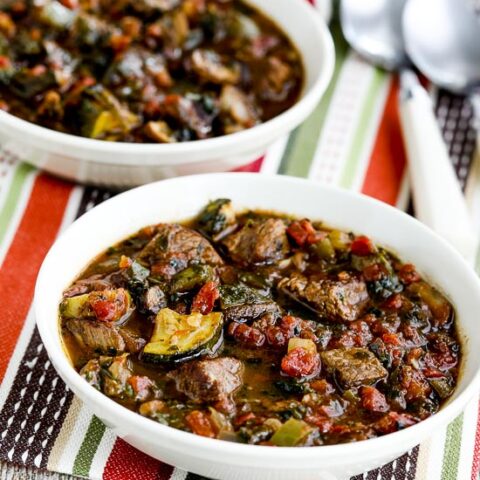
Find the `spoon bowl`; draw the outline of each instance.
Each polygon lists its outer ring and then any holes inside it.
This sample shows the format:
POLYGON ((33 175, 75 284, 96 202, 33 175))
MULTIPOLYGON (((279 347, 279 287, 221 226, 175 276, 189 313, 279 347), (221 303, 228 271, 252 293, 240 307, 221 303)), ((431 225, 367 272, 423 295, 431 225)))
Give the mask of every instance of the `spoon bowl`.
POLYGON ((341 20, 343 32, 348 42, 354 47, 356 51, 370 62, 387 70, 397 70, 409 64, 403 41, 401 19, 406 0, 373 0, 369 2, 360 2, 356 0, 343 0, 340 9, 341 20))
POLYGON ((471 94, 475 88, 480 88, 480 19, 476 16, 472 3, 465 0, 409 0, 405 7, 403 18, 403 30, 406 50, 417 67, 430 79, 436 84, 448 90, 458 93, 471 94))

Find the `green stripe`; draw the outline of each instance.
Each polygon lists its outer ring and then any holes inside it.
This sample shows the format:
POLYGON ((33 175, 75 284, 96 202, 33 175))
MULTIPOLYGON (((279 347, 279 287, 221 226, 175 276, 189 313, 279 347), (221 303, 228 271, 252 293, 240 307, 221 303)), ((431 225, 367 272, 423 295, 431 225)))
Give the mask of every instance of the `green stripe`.
POLYGON ((2 209, 0 212, 0 244, 2 243, 9 224, 16 209, 20 195, 21 195, 23 185, 29 173, 31 173, 34 169, 34 168, 22 162, 16 169, 14 174, 2 209))
POLYGON ((279 168, 279 173, 282 174, 303 177, 307 177, 314 157, 319 136, 323 126, 341 69, 344 63, 348 50, 348 46, 342 35, 338 19, 332 23, 331 29, 334 40, 336 51, 336 61, 332 80, 321 101, 307 120, 291 134, 279 168))
POLYGON ((449 425, 447 429, 442 468, 441 480, 457 480, 458 476, 458 469, 460 454, 463 423, 463 413, 449 425))
POLYGON ((88 477, 92 462, 95 454, 106 429, 105 425, 95 416, 93 416, 81 446, 75 459, 72 474, 88 477))
POLYGON ((351 188, 356 175, 359 159, 359 151, 360 153, 367 137, 367 132, 370 125, 370 119, 373 114, 378 94, 382 84, 386 81, 387 75, 384 71, 377 68, 374 71, 372 79, 361 110, 357 128, 354 135, 340 182, 340 185, 345 188, 351 188))

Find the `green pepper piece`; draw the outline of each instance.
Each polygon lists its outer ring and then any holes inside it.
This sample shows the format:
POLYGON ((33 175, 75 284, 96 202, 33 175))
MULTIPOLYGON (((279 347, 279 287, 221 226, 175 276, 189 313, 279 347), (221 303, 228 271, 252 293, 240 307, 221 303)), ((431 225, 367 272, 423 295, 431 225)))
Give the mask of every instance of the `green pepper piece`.
POLYGON ((435 378, 429 379, 429 383, 439 396, 442 400, 447 398, 453 393, 454 387, 451 377, 441 377, 439 378, 435 378))
POLYGON ((347 249, 349 243, 349 239, 348 234, 339 230, 333 230, 328 235, 334 249, 336 250, 343 251, 347 249))
POLYGON ((214 278, 214 272, 211 266, 205 265, 194 265, 183 270, 174 276, 171 288, 171 293, 185 292, 200 286, 214 278))
POLYGON ((267 302, 271 301, 267 296, 261 295, 258 291, 243 284, 237 284, 235 285, 222 285, 220 288, 220 300, 221 308, 224 309, 234 306, 248 304, 254 304, 267 302))
POLYGON ((311 426, 304 421, 291 418, 281 426, 270 439, 271 443, 277 446, 295 446, 301 443, 313 430, 311 426))
POLYGON ((327 237, 317 242, 314 246, 315 252, 318 256, 320 258, 324 260, 330 261, 335 259, 335 250, 330 239, 327 237))

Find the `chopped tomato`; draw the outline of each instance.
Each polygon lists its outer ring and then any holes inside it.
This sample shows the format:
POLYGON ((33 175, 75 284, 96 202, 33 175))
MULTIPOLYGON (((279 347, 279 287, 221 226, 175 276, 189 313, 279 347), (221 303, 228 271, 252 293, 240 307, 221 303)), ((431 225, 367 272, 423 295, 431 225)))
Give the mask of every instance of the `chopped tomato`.
POLYGON ((281 348, 286 346, 289 338, 281 328, 277 326, 269 326, 265 332, 268 343, 272 346, 277 348, 281 348))
POLYGON ((211 438, 215 438, 216 434, 213 426, 208 415, 202 411, 194 410, 185 417, 185 421, 192 431, 194 433, 198 435, 211 438))
POLYGON ((413 425, 417 422, 414 417, 408 414, 402 414, 395 412, 390 412, 387 414, 374 424, 374 427, 377 432, 384 434, 392 433, 409 426, 413 425))
POLYGON ((129 302, 127 292, 122 288, 114 290, 107 290, 91 292, 88 299, 90 305, 97 319, 104 322, 113 322, 117 321, 126 314, 129 306, 129 302))
POLYGON ((327 381, 324 379, 319 379, 310 383, 310 387, 317 392, 324 395, 333 393, 335 390, 333 386, 327 381))
POLYGON ((256 415, 252 412, 246 412, 248 413, 241 414, 235 418, 234 423, 235 426, 237 427, 241 426, 250 421, 255 419, 256 415))
POLYGON ((409 366, 403 366, 401 372, 401 385, 405 390, 405 397, 407 401, 421 400, 427 398, 431 391, 431 387, 421 372, 409 366))
POLYGON ((323 433, 327 433, 331 430, 333 426, 333 422, 327 417, 323 415, 319 414, 314 414, 306 416, 305 420, 309 423, 318 427, 320 432, 323 433))
POLYGON ((370 386, 364 386, 360 389, 360 393, 362 405, 363 408, 372 412, 381 413, 386 413, 389 409, 389 405, 383 393, 380 392, 377 388, 370 386))
POLYGON ((60 0, 60 3, 64 6, 72 10, 77 8, 79 4, 78 5, 78 0, 60 0))
POLYGON ((121 52, 125 51, 129 46, 132 40, 130 36, 126 35, 119 34, 115 34, 110 37, 110 45, 113 50, 118 53, 121 52))
POLYGON ((119 261, 119 268, 123 269, 127 268, 131 266, 133 262, 131 258, 124 255, 122 255, 119 261))
POLYGON ((283 358, 281 364, 281 368, 284 373, 292 377, 310 376, 319 372, 321 364, 319 353, 312 353, 301 347, 299 347, 292 350, 286 355, 283 358))
POLYGON ((262 346, 265 342, 266 337, 261 331, 256 328, 249 326, 245 324, 241 324, 236 322, 231 322, 228 327, 228 332, 231 336, 237 340, 250 346, 258 347, 262 346))
POLYGON ((195 297, 192 304, 191 312, 198 312, 204 315, 209 314, 213 310, 215 302, 220 296, 218 288, 216 282, 211 281, 204 284, 199 291, 195 297))
POLYGON ((366 281, 377 281, 384 277, 386 273, 387 273, 384 265, 377 263, 374 264, 366 266, 363 270, 363 275, 366 281))
POLYGON ((11 66, 11 63, 10 58, 4 55, 0 55, 0 69, 4 69, 7 68, 11 66))
POLYGON ((402 345, 402 342, 400 338, 397 334, 393 333, 386 333, 382 335, 382 339, 385 344, 388 344, 398 346, 402 345))
POLYGON ((398 273, 398 275, 400 279, 404 284, 408 285, 412 283, 416 282, 420 280, 420 277, 416 270, 414 265, 410 264, 404 264, 400 269, 398 273))
POLYGON ((368 237, 364 236, 359 236, 353 241, 350 248, 352 253, 359 256, 366 256, 371 254, 376 251, 375 247, 372 241, 368 237))
POLYGON ((300 248, 306 245, 311 245, 319 241, 322 237, 322 233, 316 231, 310 221, 306 220, 299 221, 293 221, 287 229, 288 234, 300 248))
POLYGON ((403 297, 399 294, 392 294, 384 303, 384 307, 390 309, 394 310, 398 310, 402 307, 403 303, 403 297))
POLYGON ((39 64, 30 69, 30 72, 33 77, 38 77, 43 75, 47 72, 47 68, 46 66, 42 64, 39 64))
POLYGON ((426 378, 437 378, 444 377, 445 375, 443 372, 437 369, 431 368, 426 368, 422 370, 422 372, 426 378))
POLYGON ((140 376, 134 375, 136 376, 131 376, 128 380, 129 385, 131 386, 133 390, 135 395, 135 399, 138 401, 145 401, 150 394, 153 383, 151 379, 145 376, 140 376))

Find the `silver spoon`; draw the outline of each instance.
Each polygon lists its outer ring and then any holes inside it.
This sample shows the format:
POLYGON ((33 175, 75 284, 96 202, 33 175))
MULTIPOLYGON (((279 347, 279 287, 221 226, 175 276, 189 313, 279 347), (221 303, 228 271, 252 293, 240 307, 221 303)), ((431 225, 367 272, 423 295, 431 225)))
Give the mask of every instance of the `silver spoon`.
POLYGON ((470 96, 474 110, 477 130, 480 130, 480 12, 476 12, 474 2, 470 0, 410 0, 406 6, 403 18, 403 29, 406 50, 419 69, 436 84, 450 91, 470 96))
POLYGON ((471 263, 475 256, 477 243, 466 204, 435 117, 432 104, 428 94, 420 84, 415 74, 409 70, 411 64, 405 49, 402 31, 402 15, 407 0, 371 0, 367 3, 356 0, 342 0, 340 9, 342 28, 345 36, 351 46, 369 61, 388 70, 399 71, 401 75, 400 112, 403 134, 409 162, 409 168, 417 217, 424 223, 450 242, 471 263))

